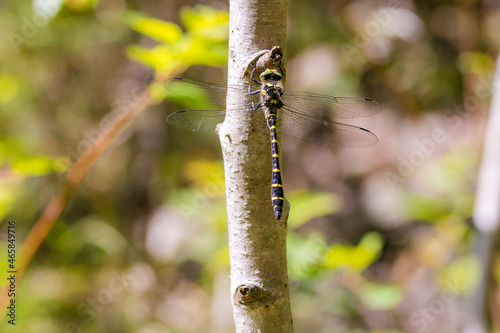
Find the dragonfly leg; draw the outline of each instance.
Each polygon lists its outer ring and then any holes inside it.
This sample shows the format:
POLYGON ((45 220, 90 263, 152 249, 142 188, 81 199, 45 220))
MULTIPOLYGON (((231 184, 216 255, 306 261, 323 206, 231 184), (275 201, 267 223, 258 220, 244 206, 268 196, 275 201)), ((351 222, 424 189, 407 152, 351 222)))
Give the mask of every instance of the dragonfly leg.
POLYGON ((244 105, 247 106, 251 106, 251 108, 253 111, 257 110, 262 106, 261 102, 257 103, 257 104, 256 106, 254 102, 250 102, 244 105))
POLYGON ((250 77, 253 81, 260 85, 262 83, 253 77, 255 76, 253 76, 255 71, 256 67, 255 67, 251 64, 249 65, 253 67, 253 68, 251 72, 250 77))

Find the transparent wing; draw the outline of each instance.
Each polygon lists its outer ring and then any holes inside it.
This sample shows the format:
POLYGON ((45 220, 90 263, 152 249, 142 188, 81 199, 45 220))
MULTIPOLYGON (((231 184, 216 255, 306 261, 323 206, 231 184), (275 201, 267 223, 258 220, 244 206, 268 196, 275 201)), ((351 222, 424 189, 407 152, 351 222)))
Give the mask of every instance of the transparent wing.
POLYGON ((294 91, 289 92, 285 91, 283 95, 283 103, 288 109, 306 116, 333 121, 336 119, 345 119, 372 116, 380 112, 380 106, 377 102, 367 98, 345 97, 335 97, 306 92, 294 91))
POLYGON ((238 86, 230 86, 213 84, 180 78, 174 78, 165 80, 164 85, 165 89, 170 93, 170 97, 176 98, 181 97, 187 98, 189 101, 198 103, 197 105, 208 107, 213 107, 219 109, 225 108, 227 91, 230 90, 235 90, 247 94, 249 91, 249 87, 244 85, 238 86))
MULTIPOLYGON (((360 147, 374 145, 378 140, 376 136, 366 129, 336 122, 335 119, 344 119, 370 116, 380 112, 380 105, 371 99, 347 97, 334 97, 306 92, 294 91, 284 93, 283 99, 284 105, 281 110, 284 120, 284 133, 294 136, 306 141, 326 146, 343 147, 360 147)), ((207 107, 207 110, 188 110, 178 111, 168 116, 167 121, 173 126, 193 131, 214 132, 219 124, 223 122, 227 112, 249 112, 256 111, 248 106, 230 110, 224 110, 227 91, 231 90, 246 94, 250 91, 249 85, 233 86, 218 85, 185 79, 167 79, 163 85, 172 96, 183 97, 195 102, 197 106, 207 107)))
POLYGON ((339 147, 361 147, 372 146, 378 142, 377 136, 368 130, 360 127, 309 117, 291 110, 284 107, 283 133, 294 136, 308 142, 326 146, 339 147))
POLYGON ((183 111, 178 111, 171 114, 167 117, 167 122, 172 125, 176 127, 188 130, 195 131, 205 132, 210 133, 215 133, 218 124, 223 123, 225 116, 225 110, 181 110, 183 111))
POLYGON ((168 123, 176 127, 192 131, 197 131, 201 132, 214 133, 218 125, 224 121, 227 112, 239 112, 243 113, 256 111, 254 109, 247 107, 243 107, 238 109, 224 110, 184 110, 175 112, 169 115, 166 119, 168 123))

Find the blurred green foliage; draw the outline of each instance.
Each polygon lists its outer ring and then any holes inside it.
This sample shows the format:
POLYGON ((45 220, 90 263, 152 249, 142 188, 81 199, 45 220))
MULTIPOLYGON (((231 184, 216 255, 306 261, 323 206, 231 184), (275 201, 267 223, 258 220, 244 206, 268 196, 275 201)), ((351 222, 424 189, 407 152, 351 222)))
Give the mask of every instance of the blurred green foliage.
POLYGON ((298 190, 287 192, 287 198, 292 208, 292 210, 289 216, 288 223, 289 227, 296 228, 310 221, 311 219, 328 215, 333 214, 339 210, 341 205, 338 196, 328 193, 315 192, 303 189, 305 190, 298 190), (312 206, 315 209, 311 209, 312 206))
MULTIPOLYGON (((227 61, 227 52, 228 26, 229 14, 225 11, 218 11, 206 6, 198 6, 193 8, 189 7, 184 7, 180 12, 179 16, 181 21, 186 29, 186 33, 176 24, 159 20, 137 12, 128 12, 125 17, 125 21, 131 28, 144 35, 154 39, 162 43, 165 48, 153 48, 153 50, 162 50, 167 58, 171 58, 174 54, 178 57, 183 56, 190 56, 182 60, 187 66, 197 64, 215 65, 220 63, 220 59, 227 61), (213 64, 213 58, 217 58, 217 62, 213 64)), ((141 58, 135 59, 134 60, 141 61, 150 66, 160 71, 163 70, 162 63, 150 63, 141 58)), ((139 47, 131 47, 131 51, 142 49, 139 47)))
MULTIPOLYGON (((377 146, 355 152, 322 150, 303 143, 284 143, 283 159, 285 190, 292 209, 289 221, 288 255, 294 323, 297 332, 409 332, 419 329, 408 318, 421 309, 429 309, 443 295, 453 294, 443 315, 434 315, 435 331, 456 331, 441 320, 457 314, 458 297, 471 292, 480 281, 478 258, 472 253, 470 220, 481 143, 479 125, 483 123, 496 44, 495 11, 485 11, 476 28, 457 34, 453 12, 463 5, 429 1, 415 2, 410 9, 393 3, 358 1, 344 2, 291 0, 287 52, 287 87, 345 96, 366 96, 382 102, 385 111, 366 122, 381 140, 377 146), (442 128, 448 138, 394 188, 377 181, 385 171, 397 169, 399 155, 407 156, 416 149, 410 144, 434 128, 442 128), (468 108, 467 99, 474 98, 474 108, 468 108), (464 51, 462 40, 472 41, 464 51), (414 36, 403 35, 413 28, 414 36)), ((232 331, 223 168, 217 138, 168 128, 164 117, 175 108, 167 101, 144 112, 88 173, 37 254, 22 284, 18 286, 19 322, 14 331, 5 321, 0 324, 1 332, 220 332, 232 331)), ((0 29, 6 32, 6 43, 0 43, 0 164, 0 217, 17 221, 17 242, 19 246, 59 186, 64 172, 81 155, 108 114, 119 115, 141 89, 149 88, 159 102, 168 96, 159 77, 179 75, 215 83, 223 82, 227 57, 228 11, 205 6, 185 7, 185 1, 158 2, 48 1, 52 9, 19 1, 0 4, 0 29), (150 86, 152 68, 160 81, 150 86)), ((5 271, 6 251, 0 251, 0 268, 5 271)), ((494 259, 494 274, 499 281, 500 263, 494 259)), ((476 15, 470 9, 460 15, 476 15)))
POLYGON ((394 308, 398 306, 404 296, 404 290, 400 286, 396 285, 387 285, 375 283, 366 283, 362 288, 361 294, 361 298, 362 302, 372 309, 379 310, 389 310, 394 308))
POLYGON ((359 272, 367 268, 380 254, 383 244, 383 239, 378 233, 366 233, 360 241, 360 242, 357 246, 345 245, 334 245, 329 248, 324 257, 324 265, 330 269, 345 268, 352 269, 359 272))
MULTIPOLYGON (((158 20, 137 12, 128 12, 125 17, 126 24, 136 31, 161 43, 152 48, 145 48, 138 45, 130 46, 127 51, 128 57, 153 69, 160 74, 165 73, 170 75, 177 72, 181 72, 193 65, 220 66, 227 64, 227 54, 228 24, 229 16, 226 11, 218 11, 206 6, 199 6, 194 8, 184 7, 180 13, 180 19, 186 29, 185 33, 177 24, 158 20)), ((151 91, 153 95, 160 99, 164 98, 166 93, 162 86, 151 91)))

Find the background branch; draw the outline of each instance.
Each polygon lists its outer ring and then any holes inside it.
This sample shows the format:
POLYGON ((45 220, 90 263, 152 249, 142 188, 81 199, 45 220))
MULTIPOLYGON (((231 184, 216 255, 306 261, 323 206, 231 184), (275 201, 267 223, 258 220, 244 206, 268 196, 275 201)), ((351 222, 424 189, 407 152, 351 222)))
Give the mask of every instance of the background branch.
POLYGON ((500 165, 500 148, 498 144, 500 140, 500 91, 500 56, 496 63, 496 71, 493 81, 492 99, 490 109, 490 113, 485 134, 483 156, 479 172, 473 218, 475 228, 474 247, 473 251, 480 262, 481 270, 481 278, 478 286, 475 290, 466 300, 466 311, 468 315, 464 332, 487 332, 489 326, 488 319, 488 307, 492 262, 495 249, 495 243, 499 240, 500 208, 500 175, 499 171, 500 165))

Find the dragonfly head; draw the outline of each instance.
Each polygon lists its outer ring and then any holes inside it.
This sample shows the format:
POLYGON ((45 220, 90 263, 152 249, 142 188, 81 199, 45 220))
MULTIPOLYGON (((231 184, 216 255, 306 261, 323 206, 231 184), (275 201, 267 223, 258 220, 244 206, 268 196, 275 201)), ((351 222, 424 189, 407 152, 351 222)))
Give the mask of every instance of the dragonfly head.
POLYGON ((265 81, 274 80, 274 81, 283 79, 283 75, 277 70, 271 69, 266 69, 265 71, 260 74, 260 77, 261 81, 265 81))

